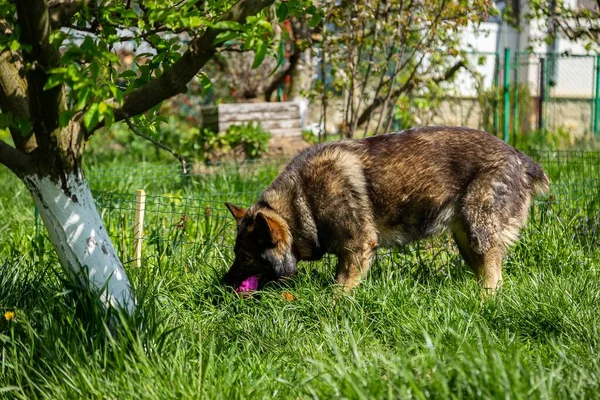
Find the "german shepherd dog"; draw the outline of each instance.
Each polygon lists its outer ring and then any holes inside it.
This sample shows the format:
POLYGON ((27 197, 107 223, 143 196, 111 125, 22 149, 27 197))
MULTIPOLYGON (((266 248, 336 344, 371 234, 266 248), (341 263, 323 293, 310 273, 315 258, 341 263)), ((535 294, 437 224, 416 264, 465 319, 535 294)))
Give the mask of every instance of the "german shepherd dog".
POLYGON ((469 128, 440 126, 419 128, 357 140, 345 140, 317 145, 307 149, 297 156, 262 194, 255 204, 246 209, 225 203, 237 222, 237 237, 235 245, 235 260, 223 279, 223 284, 238 288, 246 278, 257 276, 261 287, 268 282, 295 275, 299 260, 319 260, 327 253, 338 255, 336 281, 347 290, 354 288, 368 270, 376 248, 400 245, 449 231, 453 236, 461 255, 473 271, 482 288, 494 290, 500 286, 503 260, 509 247, 517 241, 520 229, 526 222, 532 196, 549 190, 549 181, 541 166, 519 151, 486 132, 469 128))

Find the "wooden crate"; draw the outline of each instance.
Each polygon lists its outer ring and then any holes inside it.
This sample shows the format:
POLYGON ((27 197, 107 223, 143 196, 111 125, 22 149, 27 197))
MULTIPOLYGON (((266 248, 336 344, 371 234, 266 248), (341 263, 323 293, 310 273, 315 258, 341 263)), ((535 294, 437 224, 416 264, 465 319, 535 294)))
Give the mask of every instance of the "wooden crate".
POLYGON ((275 137, 286 137, 301 136, 302 124, 300 110, 300 105, 296 102, 265 102, 261 103, 244 103, 222 104, 211 106, 205 106, 201 108, 202 122, 203 126, 208 127, 223 132, 231 125, 239 125, 246 124, 251 122, 260 123, 263 129, 271 133, 275 137))

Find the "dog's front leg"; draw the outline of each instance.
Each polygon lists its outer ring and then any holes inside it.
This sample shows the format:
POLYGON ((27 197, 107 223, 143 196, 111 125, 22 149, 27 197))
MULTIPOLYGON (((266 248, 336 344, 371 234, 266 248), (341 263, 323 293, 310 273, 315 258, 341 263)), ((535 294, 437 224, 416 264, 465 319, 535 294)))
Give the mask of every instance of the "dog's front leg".
POLYGON ((360 284, 361 279, 367 272, 370 266, 371 261, 377 247, 376 240, 372 240, 359 246, 348 246, 342 250, 338 256, 338 264, 336 274, 336 282, 343 287, 345 291, 349 291, 360 284))

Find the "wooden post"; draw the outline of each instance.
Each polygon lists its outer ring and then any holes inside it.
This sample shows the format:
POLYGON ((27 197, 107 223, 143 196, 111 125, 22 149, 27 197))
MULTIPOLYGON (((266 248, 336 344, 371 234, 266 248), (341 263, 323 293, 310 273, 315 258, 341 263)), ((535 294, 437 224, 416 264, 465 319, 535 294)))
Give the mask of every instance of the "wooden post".
POLYGON ((145 191, 141 189, 136 190, 136 203, 134 221, 134 259, 136 267, 141 267, 142 252, 143 234, 143 230, 145 207, 145 191))

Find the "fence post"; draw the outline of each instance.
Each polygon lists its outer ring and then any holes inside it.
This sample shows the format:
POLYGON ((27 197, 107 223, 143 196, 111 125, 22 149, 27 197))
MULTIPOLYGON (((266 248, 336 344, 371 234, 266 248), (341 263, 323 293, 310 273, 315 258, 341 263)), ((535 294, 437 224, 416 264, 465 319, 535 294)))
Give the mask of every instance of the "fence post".
POLYGON ((499 73, 500 75, 499 66, 499 60, 500 56, 498 52, 496 52, 495 57, 495 63, 493 83, 493 87, 496 93, 493 102, 493 125, 494 135, 498 137, 499 131, 499 109, 498 111, 499 105, 499 73))
POLYGON ((538 101, 538 130, 541 131, 544 129, 544 114, 543 112, 544 108, 545 92, 546 86, 545 88, 546 77, 545 58, 541 56, 540 61, 540 77, 538 93, 539 96, 538 101))
POLYGON ((514 75, 513 101, 513 146, 516 146, 517 135, 519 127, 518 104, 518 81, 519 59, 519 52, 515 52, 514 75))
POLYGON ((596 57, 596 63, 595 88, 594 99, 593 122, 593 131, 596 136, 599 134, 599 129, 600 107, 600 52, 596 57))
POLYGON ((504 52, 504 91, 503 95, 504 99, 503 108, 503 140, 507 143, 509 140, 510 111, 510 48, 505 47, 504 52))
POLYGON ((143 236, 143 230, 145 207, 145 191, 141 189, 136 190, 136 202, 134 220, 134 256, 135 266, 139 268, 141 267, 142 252, 143 236))

